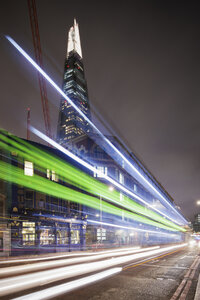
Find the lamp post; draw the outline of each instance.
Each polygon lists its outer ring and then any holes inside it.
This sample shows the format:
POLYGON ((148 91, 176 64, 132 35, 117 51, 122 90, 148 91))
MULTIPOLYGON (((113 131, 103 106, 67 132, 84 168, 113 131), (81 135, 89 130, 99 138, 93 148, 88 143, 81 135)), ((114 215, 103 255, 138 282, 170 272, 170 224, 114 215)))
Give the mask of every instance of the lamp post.
POLYGON ((100 244, 102 244, 102 198, 100 195, 100 244))
MULTIPOLYGON (((103 218, 102 203, 102 198, 100 194, 99 198, 100 196, 100 211, 99 215, 100 223, 100 243, 102 246, 102 222, 103 218)), ((108 188, 111 192, 114 191, 114 187, 113 186, 109 186, 108 188)))

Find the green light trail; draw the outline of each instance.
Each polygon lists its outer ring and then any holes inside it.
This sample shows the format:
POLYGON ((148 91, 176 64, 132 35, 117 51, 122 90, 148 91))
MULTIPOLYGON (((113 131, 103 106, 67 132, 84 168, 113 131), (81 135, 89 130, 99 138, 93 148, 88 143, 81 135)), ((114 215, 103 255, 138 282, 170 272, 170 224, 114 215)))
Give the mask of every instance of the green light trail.
MULTIPOLYGON (((16 167, 4 162, 0 162, 0 178, 7 181, 38 191, 54 197, 61 198, 68 201, 74 202, 99 210, 100 208, 100 199, 89 195, 84 194, 78 191, 76 191, 68 187, 59 184, 37 175, 31 176, 27 176, 23 174, 23 169, 16 167)), ((132 219, 135 221, 154 226, 167 230, 176 231, 176 230, 146 218, 133 213, 127 212, 115 206, 104 201, 101 201, 102 211, 119 216, 122 216, 122 211, 124 212, 124 216, 132 219)))
MULTIPOLYGON (((173 229, 180 231, 186 231, 185 229, 162 217, 158 214, 145 207, 144 207, 128 197, 124 195, 123 197, 123 201, 120 200, 120 194, 117 190, 111 191, 109 190, 107 185, 97 180, 66 162, 28 143, 23 140, 4 131, 4 134, 0 134, 0 147, 9 152, 16 152, 19 160, 23 165, 24 159, 33 162, 36 167, 42 172, 47 169, 54 170, 59 177, 64 181, 73 185, 85 191, 101 197, 124 208, 140 214, 154 220, 155 221, 134 214, 134 219, 138 218, 142 218, 143 221, 139 221, 148 224, 147 221, 156 223, 155 227, 160 227, 159 222, 167 226, 168 231, 173 229)), ((45 186, 49 183, 51 187, 57 191, 57 197, 54 193, 56 197, 71 201, 76 202, 74 198, 69 198, 71 199, 61 197, 61 190, 66 189, 66 188, 47 179, 45 179, 45 186), (59 186, 59 193, 57 190, 59 186), (56 184, 56 188, 53 186, 56 184)), ((99 210, 99 204, 94 204, 98 207, 90 205, 89 205, 88 201, 84 202, 79 202, 78 203, 92 207, 99 210)), ((42 182, 43 182, 44 178, 40 176, 34 175, 31 179, 31 183, 36 178, 42 182)), ((43 190, 36 189, 36 186, 26 186, 34 189, 42 192, 43 190)), ((118 208, 112 205, 112 210, 119 210, 118 208)), ((37 182, 37 185, 42 188, 43 184, 37 182)), ((27 176, 23 176, 23 180, 27 182, 27 176)), ((78 193, 77 191, 71 190, 70 194, 71 196, 72 191, 78 193)), ((93 201, 98 199, 92 196, 93 201)), ((80 192, 81 196, 86 195, 80 192)), ((85 201, 91 196, 87 196, 85 201)), ((131 214, 127 210, 126 214, 131 214)), ((43 192, 49 194, 46 190, 43 192)), ((1 173, 4 171, 1 168, 1 173)), ((18 179, 21 178, 21 174, 18 179)), ((14 178, 12 175, 12 181, 14 178)), ((107 204, 104 200, 105 205, 107 204)))

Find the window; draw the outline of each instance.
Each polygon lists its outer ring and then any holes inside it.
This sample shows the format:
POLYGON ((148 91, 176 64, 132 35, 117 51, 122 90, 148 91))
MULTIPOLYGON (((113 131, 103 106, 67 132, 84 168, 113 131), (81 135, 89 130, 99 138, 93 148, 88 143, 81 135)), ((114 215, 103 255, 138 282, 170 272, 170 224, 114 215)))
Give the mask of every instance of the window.
POLYGON ((40 245, 48 245, 55 244, 55 235, 52 229, 46 228, 44 229, 42 229, 40 235, 40 245))
POLYGON ((83 69, 76 61, 75 64, 77 67, 77 68, 82 70, 83 72, 83 69))
POLYGON ((38 202, 38 208, 44 208, 44 200, 42 199, 41 198, 38 202))
POLYGON ((77 83, 77 87, 81 92, 82 90, 85 94, 87 92, 78 84, 77 83))
POLYGON ((79 204, 74 202, 71 202, 70 205, 70 210, 72 215, 75 215, 79 213, 79 204))
POLYGON ((100 228, 98 228, 97 231, 97 240, 100 241, 106 240, 106 229, 100 228))
POLYGON ((2 216, 4 212, 4 208, 3 201, 0 200, 0 216, 2 216))
POLYGON ((32 200, 33 198, 33 191, 26 191, 25 194, 25 198, 29 200, 32 200))
POLYGON ((97 145, 94 149, 94 156, 97 158, 104 158, 104 151, 98 146, 97 145))
POLYGON ((68 236, 68 232, 65 230, 58 230, 57 233, 57 244, 64 245, 64 244, 68 244, 69 239, 68 236))
POLYGON ((26 246, 35 245, 35 223, 33 222, 23 222, 22 225, 23 229, 22 227, 22 239, 23 245, 28 245, 26 246))
POLYGON ((106 175, 107 177, 107 170, 108 172, 107 167, 99 166, 97 166, 96 169, 102 173, 103 173, 102 175, 95 172, 94 173, 94 177, 99 177, 100 178, 105 177, 103 175, 103 174, 106 175))
POLYGON ((24 175, 31 176, 33 176, 34 172, 33 167, 33 163, 28 161, 24 161, 24 175))
POLYGON ((124 184, 124 175, 121 173, 119 173, 119 182, 122 184, 124 184))
POLYGON ((79 229, 80 230, 79 226, 73 225, 72 224, 71 233, 71 244, 79 244, 80 242, 80 233, 79 229))
POLYGON ((52 180, 53 181, 59 182, 58 181, 58 176, 53 169, 51 172, 48 168, 47 170, 47 178, 52 180))
POLYGON ((54 181, 58 182, 58 176, 55 172, 55 171, 52 170, 52 181, 54 181))
POLYGON ((0 252, 3 252, 3 232, 0 232, 0 252))
POLYGON ((25 202, 24 204, 25 208, 33 208, 33 206, 34 192, 32 191, 27 190, 29 191, 25 191, 24 198, 25 202))

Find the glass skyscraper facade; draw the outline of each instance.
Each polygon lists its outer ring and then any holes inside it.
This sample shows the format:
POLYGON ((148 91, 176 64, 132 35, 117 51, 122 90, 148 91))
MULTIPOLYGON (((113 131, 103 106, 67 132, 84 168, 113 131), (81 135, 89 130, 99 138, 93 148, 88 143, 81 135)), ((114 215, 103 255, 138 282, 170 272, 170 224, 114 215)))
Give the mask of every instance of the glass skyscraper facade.
MULTIPOLYGON (((78 25, 74 19, 74 25, 70 28, 68 36, 68 43, 67 52, 64 69, 63 91, 77 106, 89 119, 90 117, 90 113, 88 96, 87 83, 85 78, 81 47, 79 31, 78 25)), ((89 129, 88 124, 74 109, 65 99, 61 99, 57 135, 57 140, 61 145, 66 146, 68 142, 79 136, 81 136, 87 133, 89 129)))

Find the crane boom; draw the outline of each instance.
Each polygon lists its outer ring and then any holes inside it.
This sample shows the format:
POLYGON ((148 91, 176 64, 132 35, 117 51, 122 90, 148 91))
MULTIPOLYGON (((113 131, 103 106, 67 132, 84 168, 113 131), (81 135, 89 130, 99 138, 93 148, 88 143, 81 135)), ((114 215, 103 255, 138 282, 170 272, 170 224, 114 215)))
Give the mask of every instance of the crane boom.
MULTIPOLYGON (((36 61, 41 68, 43 69, 42 53, 40 39, 38 22, 36 4, 35 0, 27 0, 28 2, 29 14, 31 27, 33 42, 36 61)), ((45 126, 45 129, 47 136, 51 137, 51 128, 50 124, 49 107, 47 95, 47 91, 45 82, 43 78, 40 74, 41 73, 37 72, 38 76, 39 85, 42 104, 43 113, 45 126)))

